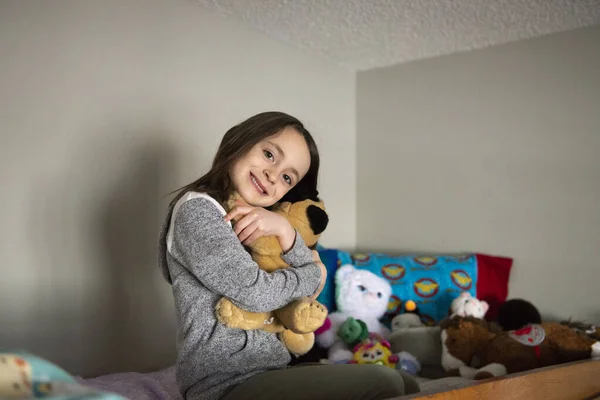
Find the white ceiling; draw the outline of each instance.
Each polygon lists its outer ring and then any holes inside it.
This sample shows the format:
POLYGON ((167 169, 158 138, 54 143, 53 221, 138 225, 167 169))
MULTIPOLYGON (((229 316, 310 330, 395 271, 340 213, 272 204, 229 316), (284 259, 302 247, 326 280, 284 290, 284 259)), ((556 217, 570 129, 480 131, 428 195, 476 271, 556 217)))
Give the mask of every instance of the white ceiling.
POLYGON ((342 66, 360 70, 382 67, 429 57, 476 49, 547 34, 600 24, 600 0, 196 0, 200 5, 219 13, 240 20, 273 37, 303 49, 329 57, 342 66))

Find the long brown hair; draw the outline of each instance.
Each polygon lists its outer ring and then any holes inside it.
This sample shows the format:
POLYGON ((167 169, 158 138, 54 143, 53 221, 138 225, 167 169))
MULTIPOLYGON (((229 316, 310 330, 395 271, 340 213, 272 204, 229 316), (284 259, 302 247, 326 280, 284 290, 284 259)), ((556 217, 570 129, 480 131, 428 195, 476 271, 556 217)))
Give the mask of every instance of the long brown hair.
POLYGON ((228 130, 221 141, 210 170, 205 174, 195 181, 181 188, 171 203, 171 208, 186 193, 190 191, 197 191, 204 192, 216 199, 219 203, 224 204, 233 191, 229 174, 232 165, 254 147, 259 142, 282 131, 286 128, 292 128, 302 135, 307 144, 311 159, 309 170, 306 174, 281 200, 285 201, 308 196, 314 197, 317 193, 317 184, 320 161, 318 150, 315 141, 309 132, 299 120, 287 114, 280 112, 271 111, 258 114, 251 117, 228 130))

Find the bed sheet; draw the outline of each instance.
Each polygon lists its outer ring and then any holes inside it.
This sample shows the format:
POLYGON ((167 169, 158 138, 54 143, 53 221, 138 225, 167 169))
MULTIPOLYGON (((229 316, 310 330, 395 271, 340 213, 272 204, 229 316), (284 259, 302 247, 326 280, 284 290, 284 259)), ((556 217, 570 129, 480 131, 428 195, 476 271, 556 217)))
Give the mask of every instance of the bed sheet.
MULTIPOLYGON (((79 379, 81 384, 90 386, 94 389, 116 393, 129 399, 160 400, 183 400, 178 392, 175 380, 175 371, 174 366, 160 371, 152 373, 122 373, 107 375, 92 379, 79 379)), ((411 399, 446 391, 457 389, 472 385, 474 381, 458 377, 450 377, 439 379, 431 379, 416 377, 422 389, 419 394, 403 396, 397 400, 411 399)))
POLYGON ((175 372, 175 366, 151 373, 142 373, 132 372, 111 374, 89 379, 78 377, 77 380, 83 385, 99 390, 115 393, 129 399, 142 400, 183 400, 176 385, 175 372))

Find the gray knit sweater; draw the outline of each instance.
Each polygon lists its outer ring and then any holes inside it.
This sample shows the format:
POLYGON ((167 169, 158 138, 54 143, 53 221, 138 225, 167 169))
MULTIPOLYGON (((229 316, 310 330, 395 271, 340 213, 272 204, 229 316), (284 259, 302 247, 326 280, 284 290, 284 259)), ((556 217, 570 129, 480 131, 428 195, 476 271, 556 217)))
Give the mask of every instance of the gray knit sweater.
POLYGON ((241 244, 229 224, 224 220, 225 210, 212 198, 204 194, 191 192, 185 195, 169 213, 161 231, 159 246, 159 262, 164 276, 171 283, 175 301, 178 326, 177 342, 178 356, 176 367, 177 383, 185 399, 218 399, 229 389, 255 374, 271 369, 285 368, 291 357, 276 335, 259 330, 246 331, 228 328, 218 322, 215 316, 215 305, 222 296, 229 298, 241 308, 256 312, 270 311, 281 307, 298 298, 313 295, 320 284, 320 268, 312 262, 312 253, 297 234, 294 246, 283 258, 292 268, 269 273, 260 270, 241 244))

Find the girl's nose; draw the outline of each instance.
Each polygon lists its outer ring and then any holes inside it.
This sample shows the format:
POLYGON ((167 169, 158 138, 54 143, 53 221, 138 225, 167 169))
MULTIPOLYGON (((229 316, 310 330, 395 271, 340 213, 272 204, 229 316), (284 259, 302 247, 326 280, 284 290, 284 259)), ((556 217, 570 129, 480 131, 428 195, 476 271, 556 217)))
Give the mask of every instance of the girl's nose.
POLYGON ((264 170, 264 175, 268 182, 273 183, 273 178, 275 175, 272 171, 268 170, 264 170))

